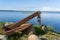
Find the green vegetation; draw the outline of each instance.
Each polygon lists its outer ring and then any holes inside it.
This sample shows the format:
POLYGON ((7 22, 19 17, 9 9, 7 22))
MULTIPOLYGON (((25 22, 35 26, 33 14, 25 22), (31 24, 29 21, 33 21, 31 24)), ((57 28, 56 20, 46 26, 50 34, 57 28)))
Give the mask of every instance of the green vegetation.
POLYGON ((35 28, 36 35, 39 35, 44 34, 42 30, 40 30, 40 27, 36 27, 35 25, 34 29, 35 28))
POLYGON ((57 32, 53 30, 53 28, 49 26, 47 26, 47 30, 48 32, 45 32, 40 29, 40 26, 36 25, 34 27, 37 35, 43 34, 42 35, 49 32, 55 32, 53 33, 59 34, 60 34, 60 33, 57 32))
POLYGON ((40 31, 40 26, 35 26, 35 30, 37 35, 40 36, 40 35, 44 36, 47 40, 60 40, 59 37, 60 39, 60 33, 54 31, 52 27, 48 26, 47 27, 47 32, 45 32, 41 30, 40 31))
POLYGON ((41 30, 40 26, 36 25, 34 26, 36 34, 38 35, 42 35, 46 33, 47 31, 46 32, 42 30, 41 30))
MULTIPOLYGON (((36 35, 40 36, 41 35, 45 35, 47 39, 48 38, 50 40, 54 37, 52 36, 56 36, 60 37, 60 33, 54 31, 52 27, 48 26, 47 27, 47 32, 45 32, 42 30, 41 29, 39 25, 34 25, 35 31, 36 31, 36 35)), ((23 36, 22 32, 19 32, 12 35, 9 35, 8 38, 8 40, 20 40, 20 37, 28 38, 28 35, 24 34, 23 36)), ((2 33, 2 27, 1 27, 3 23, 1 21, 0 24, 0 36, 2 33)))
POLYGON ((53 32, 60 35, 60 33, 53 30, 53 28, 49 26, 47 26, 48 30, 48 32, 51 31, 49 32, 53 32))
POLYGON ((8 40, 16 40, 20 39, 20 38, 22 35, 22 33, 18 32, 20 33, 16 33, 12 35, 10 35, 8 36, 8 40))
POLYGON ((0 36, 2 33, 2 22, 0 22, 0 36))

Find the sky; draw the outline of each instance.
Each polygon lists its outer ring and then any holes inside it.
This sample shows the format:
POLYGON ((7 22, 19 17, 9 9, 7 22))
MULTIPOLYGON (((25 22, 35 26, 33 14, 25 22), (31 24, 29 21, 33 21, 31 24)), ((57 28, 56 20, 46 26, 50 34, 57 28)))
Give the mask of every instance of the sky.
POLYGON ((60 11, 60 0, 0 0, 0 10, 21 10, 34 11, 38 10, 45 11, 60 11))

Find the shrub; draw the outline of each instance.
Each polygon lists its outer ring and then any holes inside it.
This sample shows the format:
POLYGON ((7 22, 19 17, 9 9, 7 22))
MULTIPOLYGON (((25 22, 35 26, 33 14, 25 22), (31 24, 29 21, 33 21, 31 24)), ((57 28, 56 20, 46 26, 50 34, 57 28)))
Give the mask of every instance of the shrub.
POLYGON ((42 35, 46 33, 47 32, 45 32, 39 28, 41 27, 39 26, 34 26, 36 34, 38 35, 42 35))
POLYGON ((16 33, 12 35, 10 35, 8 36, 8 40, 16 40, 20 39, 21 35, 21 33, 16 33))

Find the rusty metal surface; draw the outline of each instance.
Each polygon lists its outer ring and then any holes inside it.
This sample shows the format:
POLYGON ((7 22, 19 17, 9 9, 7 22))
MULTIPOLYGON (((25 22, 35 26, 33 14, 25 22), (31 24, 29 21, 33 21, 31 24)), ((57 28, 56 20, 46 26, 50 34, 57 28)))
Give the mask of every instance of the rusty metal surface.
POLYGON ((13 28, 11 29, 18 27, 26 22, 31 19, 37 16, 40 18, 40 13, 42 12, 38 11, 34 13, 20 21, 19 21, 16 23, 8 27, 11 28, 13 28))
POLYGON ((32 26, 31 24, 27 24, 27 25, 20 26, 17 28, 7 31, 6 31, 2 34, 6 35, 10 35, 16 32, 19 32, 24 30, 32 26))
POLYGON ((33 26, 30 24, 22 26, 20 26, 29 20, 37 16, 39 19, 40 17, 40 13, 42 12, 38 11, 36 12, 29 16, 18 22, 14 24, 9 26, 10 27, 7 27, 12 29, 8 31, 4 31, 4 28, 3 30, 3 34, 6 35, 10 35, 16 32, 22 31, 25 30, 25 29, 31 27, 29 26, 33 26))

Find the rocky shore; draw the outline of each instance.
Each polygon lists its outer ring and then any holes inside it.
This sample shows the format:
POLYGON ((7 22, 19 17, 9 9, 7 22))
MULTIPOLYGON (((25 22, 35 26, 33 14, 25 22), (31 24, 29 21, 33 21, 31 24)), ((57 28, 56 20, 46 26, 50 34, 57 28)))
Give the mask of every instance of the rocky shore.
MULTIPOLYGON (((29 35, 25 34, 23 35, 21 32, 8 36, 8 40, 60 40, 60 34, 56 32, 54 32, 52 28, 48 27, 47 26, 47 31, 46 33, 43 29, 43 32, 40 27, 41 26, 34 26, 34 27, 36 34, 29 35)), ((13 22, 6 22, 5 25, 14 24, 13 22)), ((2 23, 0 23, 0 35, 2 35, 1 32, 2 34, 1 29, 2 23)))

